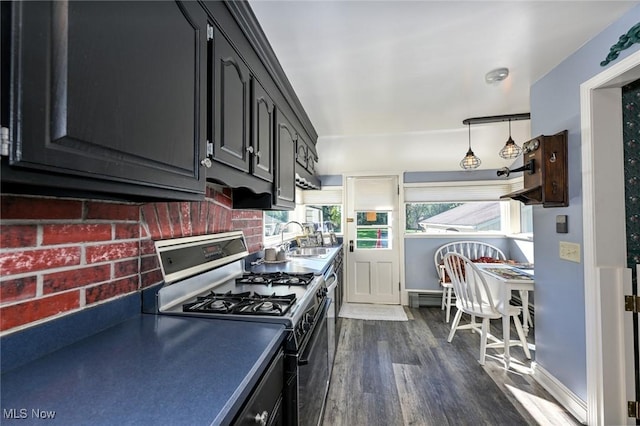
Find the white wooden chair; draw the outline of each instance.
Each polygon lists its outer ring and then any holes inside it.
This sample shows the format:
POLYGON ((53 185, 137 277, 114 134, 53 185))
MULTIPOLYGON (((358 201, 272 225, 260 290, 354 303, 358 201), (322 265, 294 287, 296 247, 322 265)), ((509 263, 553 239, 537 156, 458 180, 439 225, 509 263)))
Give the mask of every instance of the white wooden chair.
MULTIPOLYGON (((502 319, 503 315, 508 315, 513 319, 519 338, 519 344, 523 349, 527 358, 532 359, 521 323, 518 317, 522 308, 505 303, 502 308, 506 311, 503 313, 498 310, 496 301, 493 300, 489 287, 481 271, 471 260, 464 256, 453 252, 445 255, 443 260, 445 268, 456 293, 456 306, 457 310, 448 339, 450 343, 458 329, 471 329, 480 332, 481 336, 480 356, 479 363, 485 365, 486 347, 504 347, 505 343, 489 333, 490 319, 502 319), (472 316, 472 323, 465 325, 459 325, 463 312, 472 316), (477 330, 480 324, 475 322, 475 318, 482 318, 481 330, 477 330), (487 339, 491 339, 495 343, 487 344, 487 339)), ((505 361, 508 367, 509 359, 505 355, 505 361)), ((512 345, 511 341, 506 344, 512 345)))
POLYGON ((439 282, 443 289, 441 308, 444 311, 446 307, 445 321, 448 323, 450 319, 451 301, 452 297, 453 287, 445 272, 443 264, 443 259, 446 254, 451 252, 460 254, 472 260, 482 259, 483 258, 499 260, 506 260, 506 256, 499 248, 487 243, 476 241, 457 241, 442 245, 436 251, 434 257, 435 266, 439 276, 439 282))

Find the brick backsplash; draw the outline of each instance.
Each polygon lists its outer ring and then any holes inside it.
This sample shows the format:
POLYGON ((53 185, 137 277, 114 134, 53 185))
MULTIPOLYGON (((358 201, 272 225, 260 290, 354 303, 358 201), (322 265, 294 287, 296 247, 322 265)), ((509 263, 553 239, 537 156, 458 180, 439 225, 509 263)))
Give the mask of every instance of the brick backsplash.
POLYGON ((250 253, 262 249, 262 211, 232 210, 231 190, 210 185, 204 202, 178 202, 132 203, 25 196, 6 194, 0 195, 0 332, 6 333, 82 309, 141 290, 162 281, 162 276, 155 251, 154 240, 223 232, 243 229, 250 253))

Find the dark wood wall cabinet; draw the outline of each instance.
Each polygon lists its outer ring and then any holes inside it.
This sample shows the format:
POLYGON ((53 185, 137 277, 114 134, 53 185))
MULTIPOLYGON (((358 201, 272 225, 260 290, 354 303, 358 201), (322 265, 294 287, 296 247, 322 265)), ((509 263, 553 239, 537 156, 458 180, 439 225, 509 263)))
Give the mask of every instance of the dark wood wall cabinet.
POLYGON ((204 5, 214 26, 211 57, 215 58, 209 74, 214 90, 210 97, 211 116, 210 149, 213 165, 207 175, 207 179, 233 188, 233 206, 237 209, 267 209, 282 210, 295 208, 295 186, 320 189, 320 181, 315 175, 315 168, 318 158, 315 146, 317 134, 282 70, 255 17, 246 2, 228 2, 204 1, 204 5), (302 140, 307 148, 305 156, 311 154, 311 167, 306 156, 304 168, 297 163, 298 147, 302 140), (307 187, 305 182, 313 182, 307 187))
POLYGON ((318 159, 318 155, 315 147, 315 143, 308 143, 303 136, 299 136, 296 142, 296 185, 304 189, 320 189, 320 182, 316 175, 315 169, 318 159))
POLYGON ((2 35, 2 170, 3 192, 15 188, 23 192, 59 194, 82 193, 105 198, 198 200, 204 198, 207 180, 252 194, 270 194, 274 208, 293 208, 288 185, 295 185, 295 146, 278 147, 276 108, 287 116, 296 134, 303 134, 314 153, 317 136, 250 9, 247 2, 133 1, 55 2, 1 2, 2 35))
POLYGON ((274 189, 273 193, 258 194, 244 188, 234 190, 233 198, 234 202, 234 208, 249 209, 286 210, 295 208, 295 191, 296 187, 295 176, 296 168, 295 164, 296 144, 299 136, 294 127, 281 110, 275 109, 275 170, 274 189))
POLYGON ((207 19, 203 9, 191 2, 3 2, 2 37, 9 36, 10 42, 3 53, 3 98, 3 107, 8 107, 11 113, 2 126, 7 127, 10 144, 2 169, 3 184, 19 184, 145 196, 187 199, 203 197, 206 177, 201 162, 205 157, 204 77, 206 73, 207 19))
POLYGON ((542 205, 546 207, 565 207, 569 205, 568 195, 567 146, 567 130, 551 136, 542 135, 523 143, 524 155, 523 161, 524 181, 523 189, 505 195, 500 198, 509 198, 520 201, 528 205, 542 205))

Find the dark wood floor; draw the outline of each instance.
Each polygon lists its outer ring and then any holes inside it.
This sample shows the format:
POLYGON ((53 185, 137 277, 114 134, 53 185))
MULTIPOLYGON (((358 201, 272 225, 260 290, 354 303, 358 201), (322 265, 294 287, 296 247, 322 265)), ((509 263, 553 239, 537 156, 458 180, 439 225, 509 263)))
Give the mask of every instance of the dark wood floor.
MULTIPOLYGON (((457 425, 579 425, 577 421, 554 401, 552 397, 534 381, 530 373, 530 364, 520 347, 512 348, 512 363, 509 371, 505 370, 498 350, 488 349, 485 367, 479 365, 479 335, 468 330, 458 331, 450 344, 446 340, 451 326, 443 321, 443 312, 439 307, 405 308, 410 321, 372 321, 344 319, 329 390, 323 425, 328 426, 457 425)), ((500 321, 492 321, 492 335, 501 336, 500 321)), ((533 344, 533 328, 530 338, 533 344)))

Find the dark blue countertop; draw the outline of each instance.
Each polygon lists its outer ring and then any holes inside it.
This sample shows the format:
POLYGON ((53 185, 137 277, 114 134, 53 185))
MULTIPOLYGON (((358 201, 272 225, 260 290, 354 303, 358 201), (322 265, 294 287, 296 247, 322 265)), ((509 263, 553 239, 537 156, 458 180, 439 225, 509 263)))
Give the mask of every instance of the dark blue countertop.
POLYGON ((332 250, 324 257, 293 257, 283 262, 267 263, 263 263, 249 267, 249 272, 256 273, 271 273, 275 272, 294 273, 313 273, 317 275, 322 275, 328 268, 342 247, 341 245, 330 247, 325 247, 332 250))
POLYGON ((282 342, 284 335, 284 325, 173 316, 159 316, 142 314, 1 375, 1 424, 42 424, 44 417, 53 415, 52 419, 44 421, 67 425, 192 425, 227 424, 237 412, 282 342))

